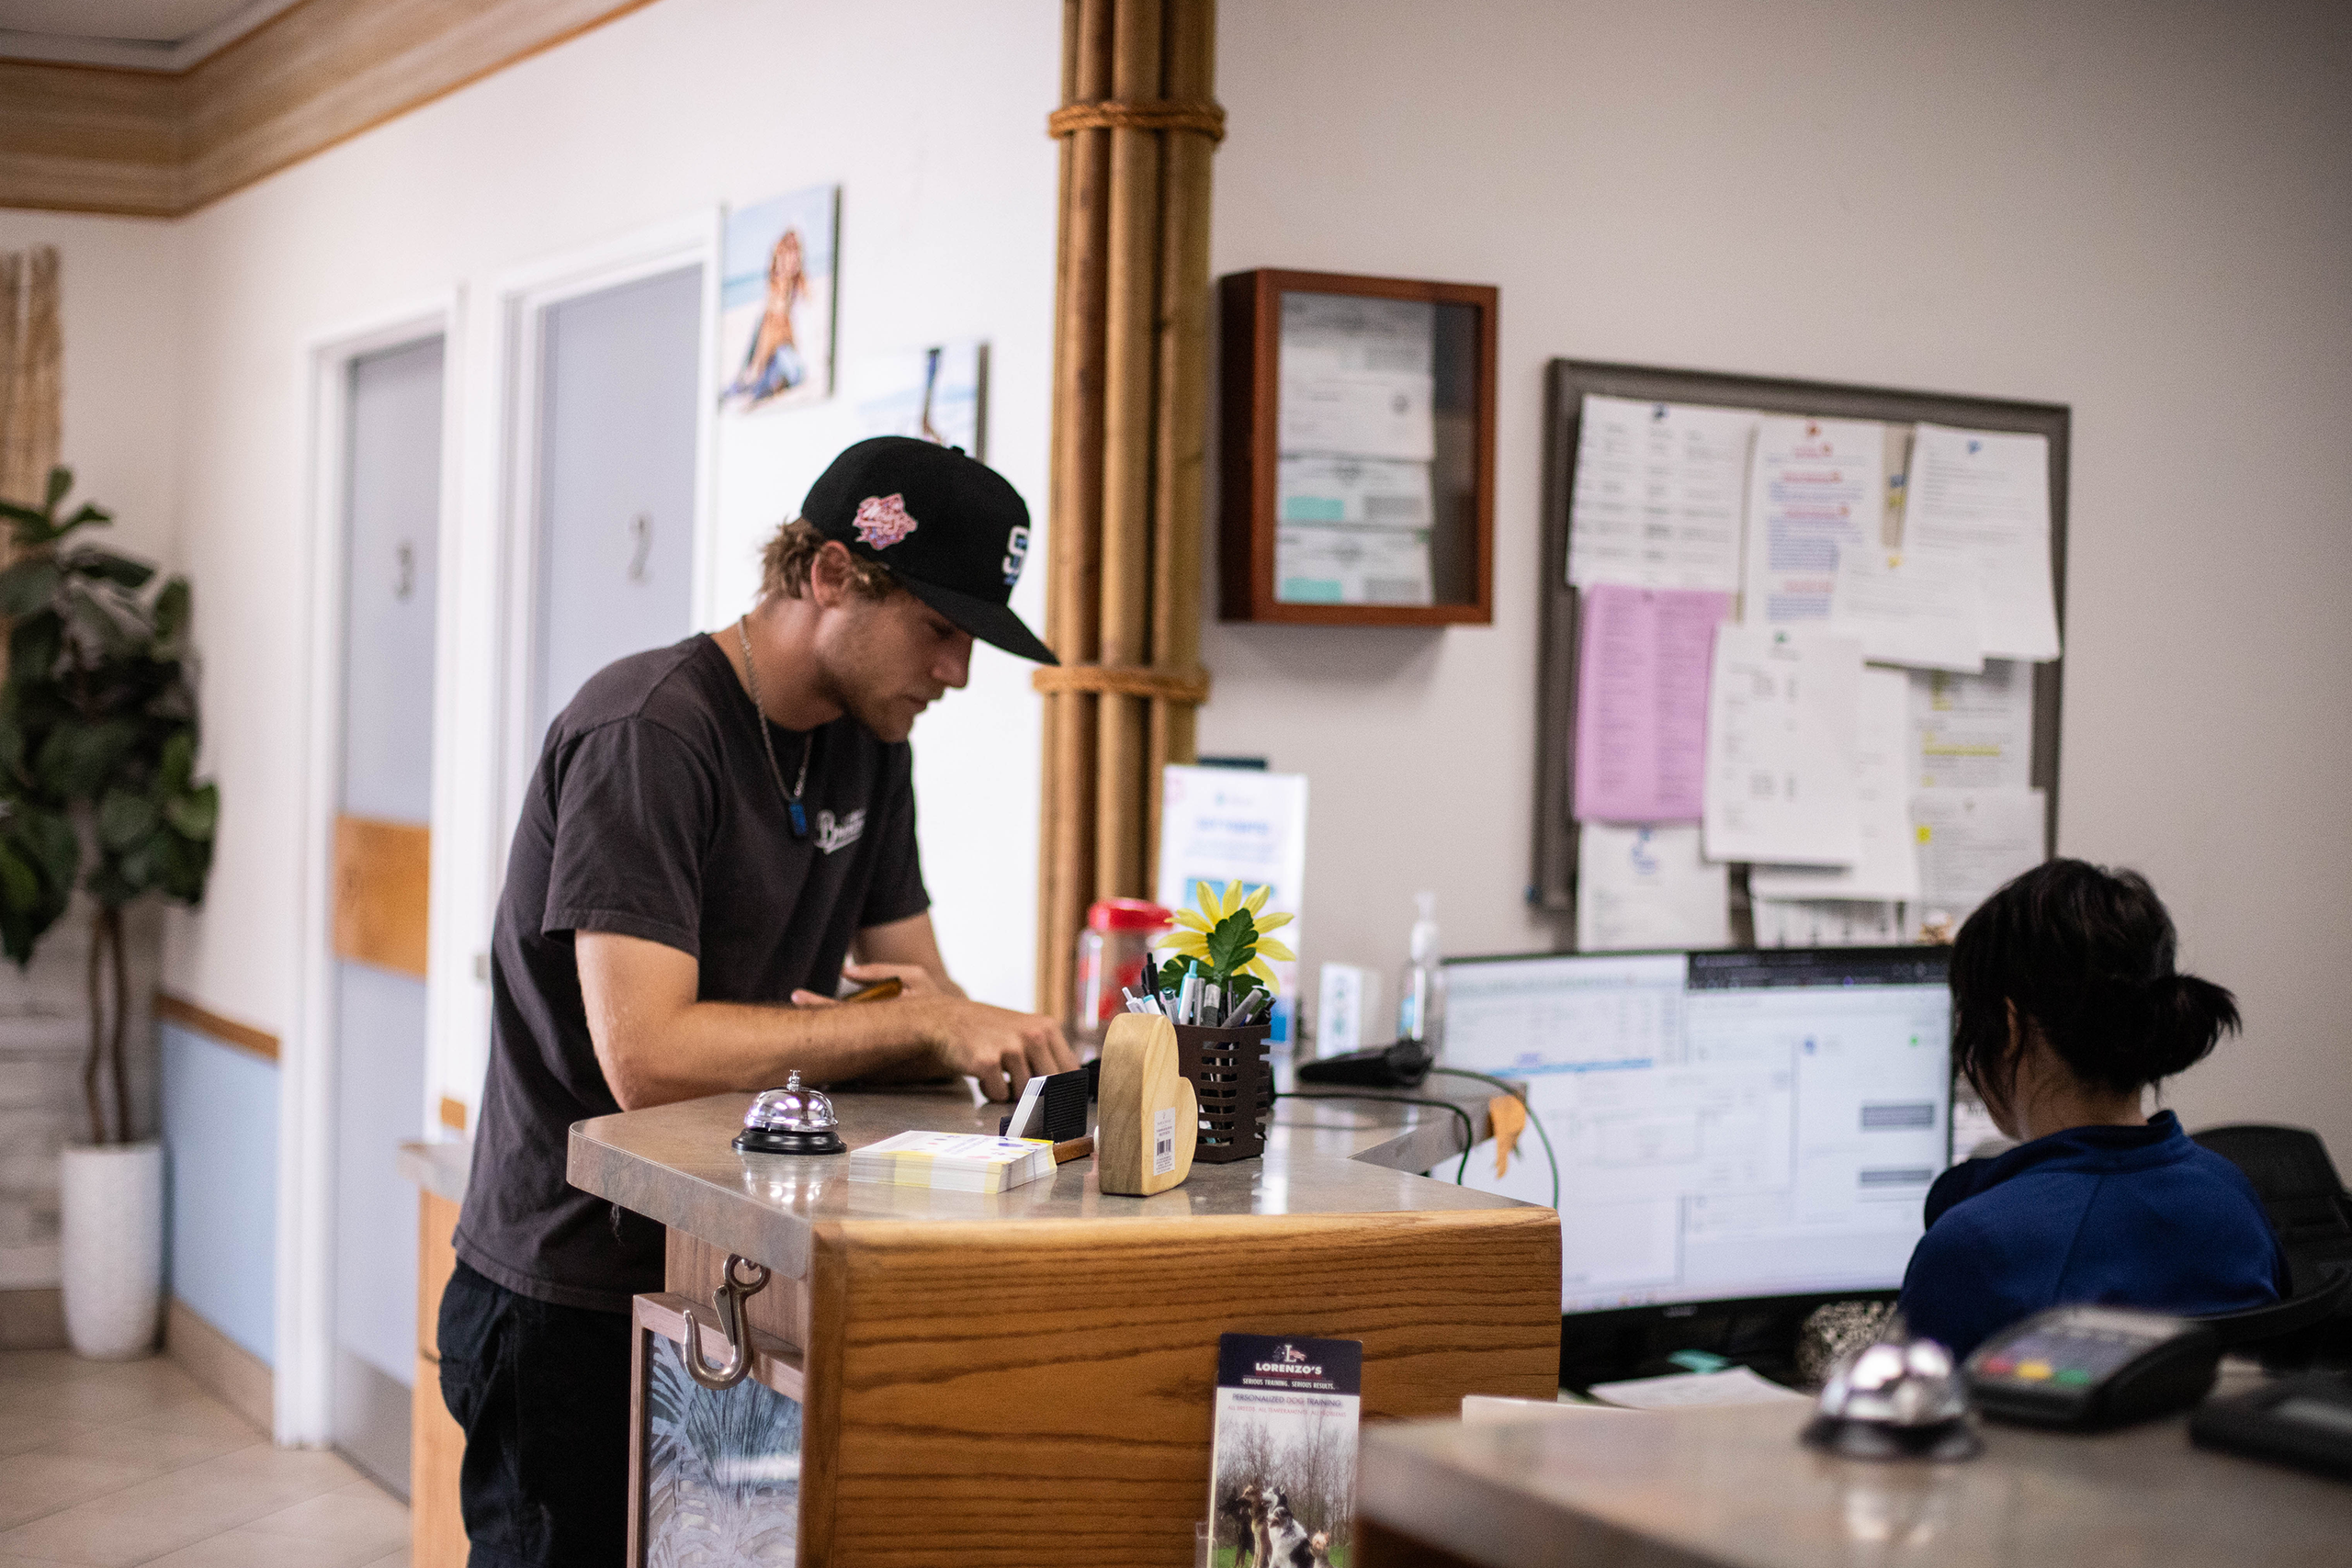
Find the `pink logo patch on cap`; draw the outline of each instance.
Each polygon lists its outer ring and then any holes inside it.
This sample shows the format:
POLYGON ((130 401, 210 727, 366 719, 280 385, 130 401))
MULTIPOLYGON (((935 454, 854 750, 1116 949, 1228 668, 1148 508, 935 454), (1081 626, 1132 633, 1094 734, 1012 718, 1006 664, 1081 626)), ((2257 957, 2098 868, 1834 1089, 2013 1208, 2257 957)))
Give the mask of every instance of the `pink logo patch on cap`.
POLYGON ((901 494, 894 493, 888 496, 869 497, 860 503, 854 515, 854 524, 859 538, 874 549, 884 549, 898 543, 916 530, 918 523, 905 509, 901 494))

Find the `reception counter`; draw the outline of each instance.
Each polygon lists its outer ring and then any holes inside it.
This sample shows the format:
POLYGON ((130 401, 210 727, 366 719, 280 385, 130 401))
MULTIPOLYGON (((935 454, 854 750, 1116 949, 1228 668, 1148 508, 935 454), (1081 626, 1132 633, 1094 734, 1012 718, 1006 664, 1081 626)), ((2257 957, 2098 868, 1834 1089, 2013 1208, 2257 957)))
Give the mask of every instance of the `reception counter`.
MULTIPOLYGON (((2231 1562, 2313 1568, 2352 1561, 2352 1485, 2190 1447, 2185 1415, 2088 1436, 1985 1423, 1982 1456, 1958 1463, 1891 1463, 1830 1457, 1799 1444, 1811 1404, 1792 1403, 1654 1414, 1577 1409, 1521 1421, 1408 1423, 1365 1432, 1361 1465, 1358 1562, 1364 1568, 1532 1568, 1612 1562, 1670 1568, 1813 1568, 1825 1564, 1949 1568, 2166 1568, 2231 1562)), ((2260 1374, 2225 1372, 2218 1396, 2255 1385, 2260 1374)))
MULTIPOLYGON (((835 1564, 1186 1564, 1206 1507, 1216 1343, 1227 1331, 1363 1340, 1365 1419, 1453 1415, 1466 1393, 1548 1397, 1556 1385, 1560 1240, 1555 1213, 1413 1174, 1462 1153, 1461 1118, 1420 1107, 1335 1099, 1281 1100, 1262 1159, 1195 1167, 1184 1185, 1147 1199, 1102 1194, 1091 1158, 1061 1166, 1054 1178, 994 1196, 849 1183, 847 1156, 741 1156, 729 1147, 749 1097, 725 1096, 581 1122, 571 1133, 569 1176, 573 1184, 667 1225, 667 1296, 640 1299, 640 1464, 634 1504, 645 1553, 648 1494, 666 1484, 656 1441, 696 1394, 679 1374, 680 1307, 708 1303, 731 1255, 766 1267, 771 1279, 745 1305, 760 1376, 797 1450, 768 1495, 797 1510, 798 1562, 835 1564)), ((834 1101, 851 1148, 910 1129, 993 1133, 1003 1106, 975 1106, 964 1089, 843 1092, 834 1101)), ((1458 1100, 1484 1135, 1484 1089, 1458 1100)), ((707 1360, 726 1352, 709 1331, 707 1360)))

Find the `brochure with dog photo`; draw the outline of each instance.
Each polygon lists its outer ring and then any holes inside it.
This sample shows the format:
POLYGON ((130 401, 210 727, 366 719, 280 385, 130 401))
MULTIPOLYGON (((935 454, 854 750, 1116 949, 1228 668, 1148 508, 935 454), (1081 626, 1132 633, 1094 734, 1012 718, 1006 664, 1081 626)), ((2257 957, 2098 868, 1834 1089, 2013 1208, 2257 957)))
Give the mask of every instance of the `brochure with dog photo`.
POLYGON ((1221 1336, 1212 1472, 1212 1568, 1345 1568, 1351 1561, 1363 1347, 1360 1341, 1229 1334, 1221 1336))

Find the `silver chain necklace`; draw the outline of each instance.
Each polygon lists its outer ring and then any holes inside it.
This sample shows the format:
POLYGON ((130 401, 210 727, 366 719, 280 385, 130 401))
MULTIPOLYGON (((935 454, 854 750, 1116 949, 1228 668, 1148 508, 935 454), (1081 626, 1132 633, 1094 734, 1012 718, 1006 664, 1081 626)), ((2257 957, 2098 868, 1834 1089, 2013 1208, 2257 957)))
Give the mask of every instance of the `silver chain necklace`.
POLYGON ((808 837, 808 820, 802 802, 813 745, 814 730, 809 731, 804 742, 804 752, 794 786, 786 792, 770 732, 770 724, 762 701, 745 617, 739 617, 737 628, 744 660, 747 683, 772 778, 787 808, 792 833, 797 840, 808 837))

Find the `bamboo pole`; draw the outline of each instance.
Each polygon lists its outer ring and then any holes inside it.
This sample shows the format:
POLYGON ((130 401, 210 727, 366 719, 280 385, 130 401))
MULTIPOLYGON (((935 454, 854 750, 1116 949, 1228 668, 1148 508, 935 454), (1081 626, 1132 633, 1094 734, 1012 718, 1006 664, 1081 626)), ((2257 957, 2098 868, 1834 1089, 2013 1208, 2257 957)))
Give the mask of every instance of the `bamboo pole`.
MULTIPOLYGON (((1155 476, 1151 639, 1154 668, 1189 673, 1200 659, 1204 469, 1207 410, 1207 347, 1210 327, 1209 231, 1212 141, 1201 131, 1171 131, 1167 137, 1159 273, 1159 390, 1155 476)), ((1173 101, 1207 102, 1214 98, 1215 0, 1169 0, 1165 95, 1173 101)), ((1194 705, 1161 698, 1151 702, 1148 767, 1145 780, 1147 876, 1157 883, 1161 769, 1169 763, 1190 763, 1196 757, 1194 705)))
MULTIPOLYGON (((1112 130, 1102 491, 1101 662, 1113 666, 1140 665, 1149 655, 1148 579, 1151 558, 1151 515, 1159 174, 1163 132, 1124 127, 1112 130)), ((1095 894, 1103 897, 1143 893, 1144 703, 1133 696, 1104 694, 1098 699, 1095 894)), ((1161 0, 1120 0, 1114 37, 1114 94, 1122 103, 1154 101, 1161 96, 1161 0)))
MULTIPOLYGON (((1099 531, 1103 459, 1102 409, 1105 286, 1111 169, 1110 131, 1083 130, 1066 139, 1069 175, 1064 227, 1066 248, 1057 331, 1056 457, 1050 503, 1048 620, 1057 654, 1065 664, 1090 664, 1098 660, 1101 564, 1099 531)), ((1046 698, 1048 752, 1046 765, 1037 1006, 1054 1016, 1066 1016, 1073 942, 1094 884, 1095 697, 1081 692, 1062 692, 1046 698)), ((1110 94, 1115 0, 1080 0, 1075 9, 1076 47, 1066 46, 1070 102, 1098 101, 1110 94)))
POLYGON ((6 449, 9 470, 0 487, 23 504, 36 504, 41 499, 50 469, 60 460, 62 431, 62 333, 59 301, 59 254, 52 246, 38 246, 28 255, 24 326, 19 339, 6 449))
MULTIPOLYGON (((28 503, 37 498, 12 493, 15 457, 13 409, 19 378, 19 343, 18 323, 21 306, 22 255, 17 253, 0 253, 0 499, 28 503)), ((0 560, 11 552, 0 546, 0 560)))
POLYGON ((1193 756, 1193 707, 1205 688, 1198 669, 1202 491, 1205 437, 1209 157, 1223 120, 1211 101, 1216 0, 1065 0, 1063 107, 1049 128, 1063 139, 1046 637, 1068 669, 1038 674, 1046 722, 1037 968, 1040 1008, 1067 1014, 1071 952, 1089 897, 1148 893, 1153 883, 1160 765, 1193 756))

